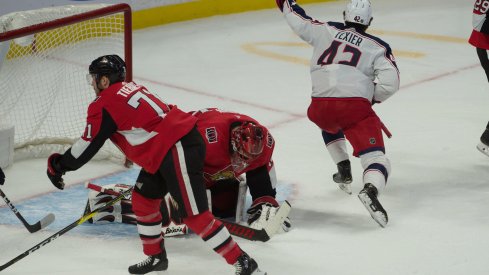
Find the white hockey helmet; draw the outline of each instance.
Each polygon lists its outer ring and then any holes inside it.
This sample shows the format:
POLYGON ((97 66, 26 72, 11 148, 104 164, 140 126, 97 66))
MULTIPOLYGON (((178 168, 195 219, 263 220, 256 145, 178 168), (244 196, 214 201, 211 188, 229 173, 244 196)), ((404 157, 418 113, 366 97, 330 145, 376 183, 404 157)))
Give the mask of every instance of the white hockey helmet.
POLYGON ((367 26, 369 25, 372 17, 372 10, 370 0, 350 0, 345 10, 344 16, 344 20, 350 22, 359 24, 367 26))

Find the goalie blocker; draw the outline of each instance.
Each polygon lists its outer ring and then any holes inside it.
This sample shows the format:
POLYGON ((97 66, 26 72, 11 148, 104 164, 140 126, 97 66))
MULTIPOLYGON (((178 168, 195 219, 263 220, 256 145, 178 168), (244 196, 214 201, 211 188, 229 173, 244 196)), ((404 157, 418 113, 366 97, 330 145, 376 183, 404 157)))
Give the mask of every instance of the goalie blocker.
MULTIPOLYGON (((126 197, 106 210, 98 213, 87 221, 95 224, 101 224, 114 222, 132 224, 137 224, 135 215, 132 210, 131 197, 126 197)), ((188 230, 182 219, 178 217, 176 208, 171 197, 167 194, 160 208, 162 215, 162 232, 165 237, 181 235, 187 234, 188 230)), ((106 185, 102 187, 88 182, 85 186, 89 189, 88 200, 85 209, 86 214, 114 198, 116 194, 120 193, 132 186, 125 184, 114 184, 106 185)), ((285 203, 287 210, 284 217, 280 218, 280 221, 275 221, 273 213, 278 214, 278 208, 271 212, 265 211, 260 215, 260 223, 255 223, 262 225, 258 228, 254 223, 251 227, 255 232, 266 230, 267 237, 263 239, 258 238, 257 240, 265 241, 275 234, 281 232, 288 231, 290 227, 290 222, 288 218, 288 214, 290 210, 290 204, 285 203), (271 226, 273 222, 278 225, 271 226), (273 231, 269 229, 273 227, 273 231)), ((240 190, 236 205, 236 223, 228 223, 235 226, 242 221, 246 196, 246 184, 240 183, 240 190)), ((211 195, 208 189, 209 208, 212 212, 211 195)), ((249 238, 251 241, 255 238, 249 238)), ((263 210, 267 209, 266 205, 263 210)))

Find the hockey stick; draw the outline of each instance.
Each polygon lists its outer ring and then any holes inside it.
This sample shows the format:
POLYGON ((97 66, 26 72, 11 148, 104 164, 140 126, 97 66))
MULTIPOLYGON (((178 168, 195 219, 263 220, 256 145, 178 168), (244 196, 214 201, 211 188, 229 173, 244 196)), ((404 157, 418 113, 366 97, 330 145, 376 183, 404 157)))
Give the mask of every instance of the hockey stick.
POLYGON ((124 198, 125 196, 129 195, 133 188, 133 186, 127 190, 121 193, 115 198, 96 209, 84 215, 76 221, 57 232, 23 253, 14 258, 5 264, 0 266, 0 271, 1 271, 12 265, 22 259, 59 237, 64 234, 91 218, 99 212, 105 210, 124 198))
MULTIPOLYGON (((291 209, 290 203, 286 200, 280 207, 276 214, 264 229, 257 229, 253 228, 233 222, 221 219, 219 219, 226 227, 230 233, 235 236, 254 241, 260 241, 265 242, 269 240, 277 231, 279 227, 284 221, 284 220, 288 215, 291 209)), ((111 189, 107 189, 102 186, 96 185, 88 182, 85 185, 86 188, 90 189, 110 195, 118 196, 120 193, 116 191, 111 189)))
POLYGON ((4 192, 0 189, 0 195, 3 199, 5 202, 19 219, 30 233, 33 233, 38 231, 44 228, 50 224, 55 220, 55 216, 51 213, 50 213, 34 224, 29 224, 20 213, 17 209, 10 201, 6 196, 4 192))

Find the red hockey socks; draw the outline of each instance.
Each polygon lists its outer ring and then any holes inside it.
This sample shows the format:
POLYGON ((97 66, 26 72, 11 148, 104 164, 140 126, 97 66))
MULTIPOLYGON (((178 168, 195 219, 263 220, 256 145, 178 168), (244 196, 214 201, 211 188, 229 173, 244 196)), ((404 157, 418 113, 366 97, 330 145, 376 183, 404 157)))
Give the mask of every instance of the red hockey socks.
POLYGON ((197 234, 216 252, 225 258, 228 264, 234 264, 239 256, 241 256, 242 252, 238 244, 234 241, 229 232, 222 222, 216 219, 208 210, 202 213, 191 217, 184 218, 184 221, 191 230, 197 234))
POLYGON ((162 218, 160 210, 161 199, 147 199, 137 192, 132 192, 132 207, 137 219, 137 227, 140 238, 142 242, 144 255, 155 255, 160 253, 163 248, 162 241, 163 243, 163 238, 161 229, 162 225, 161 224, 162 218))

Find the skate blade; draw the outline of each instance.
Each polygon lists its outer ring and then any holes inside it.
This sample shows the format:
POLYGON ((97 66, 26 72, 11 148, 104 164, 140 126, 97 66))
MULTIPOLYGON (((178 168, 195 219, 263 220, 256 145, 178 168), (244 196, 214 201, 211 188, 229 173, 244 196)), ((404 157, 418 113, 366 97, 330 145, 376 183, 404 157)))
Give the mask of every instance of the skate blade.
POLYGON ((488 147, 485 145, 481 143, 479 143, 476 147, 480 152, 489 157, 489 147, 488 147))
POLYGON ((374 211, 371 207, 372 202, 368 195, 363 193, 359 193, 361 194, 358 194, 358 197, 367 210, 370 214, 373 219, 384 229, 387 224, 387 217, 380 211, 374 211))
POLYGON ((339 188, 345 192, 346 193, 350 195, 352 194, 351 184, 347 183, 338 183, 339 188))

